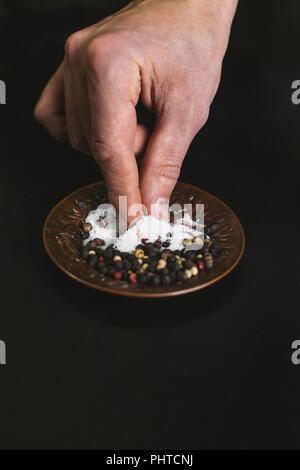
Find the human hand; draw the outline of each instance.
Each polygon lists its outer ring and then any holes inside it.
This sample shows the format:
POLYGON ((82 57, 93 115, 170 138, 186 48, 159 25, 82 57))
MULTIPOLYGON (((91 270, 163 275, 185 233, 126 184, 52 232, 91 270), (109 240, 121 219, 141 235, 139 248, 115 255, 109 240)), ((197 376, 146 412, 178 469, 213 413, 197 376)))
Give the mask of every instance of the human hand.
POLYGON ((118 195, 127 195, 128 205, 144 203, 150 213, 151 205, 159 201, 165 204, 168 200, 179 175, 182 162, 193 138, 206 122, 210 106, 219 84, 222 61, 226 49, 237 0, 138 0, 130 3, 122 10, 89 27, 72 34, 66 41, 64 61, 46 86, 35 108, 35 116, 48 130, 53 137, 59 140, 68 139, 75 149, 85 153, 91 153, 101 168, 107 186, 109 201, 118 207, 118 195), (156 124, 150 138, 147 129, 137 124, 135 106, 140 98, 145 107, 155 114, 156 124), (144 152, 140 172, 137 167, 135 154, 144 152))

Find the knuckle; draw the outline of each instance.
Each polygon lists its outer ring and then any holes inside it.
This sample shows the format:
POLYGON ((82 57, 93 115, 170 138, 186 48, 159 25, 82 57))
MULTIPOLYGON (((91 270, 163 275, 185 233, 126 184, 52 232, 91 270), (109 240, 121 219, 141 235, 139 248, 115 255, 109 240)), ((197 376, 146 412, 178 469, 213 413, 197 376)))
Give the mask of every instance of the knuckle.
POLYGON ((89 147, 96 161, 102 165, 106 165, 110 167, 114 166, 120 163, 121 159, 125 160, 131 156, 130 150, 124 145, 113 143, 115 142, 110 142, 105 138, 95 137, 90 140, 89 147))
POLYGON ((91 70, 97 70, 100 64, 106 63, 109 56, 110 58, 111 48, 111 41, 109 35, 102 35, 92 39, 87 45, 85 52, 85 56, 87 67, 91 70))
POLYGON ((38 102, 34 109, 34 117, 39 123, 44 124, 46 123, 48 119, 48 115, 47 111, 45 107, 39 103, 38 102))
POLYGON ((154 176, 163 177, 173 181, 177 181, 180 173, 181 167, 179 163, 165 161, 160 165, 154 166, 152 170, 154 176))
POLYGON ((105 141, 100 138, 93 138, 90 143, 90 147, 92 154, 93 152, 94 158, 98 161, 105 162, 109 162, 116 153, 115 149, 111 148, 113 147, 105 141))
POLYGON ((77 53, 80 35, 77 33, 72 33, 67 39, 65 43, 65 56, 68 63, 73 64, 75 61, 77 53))

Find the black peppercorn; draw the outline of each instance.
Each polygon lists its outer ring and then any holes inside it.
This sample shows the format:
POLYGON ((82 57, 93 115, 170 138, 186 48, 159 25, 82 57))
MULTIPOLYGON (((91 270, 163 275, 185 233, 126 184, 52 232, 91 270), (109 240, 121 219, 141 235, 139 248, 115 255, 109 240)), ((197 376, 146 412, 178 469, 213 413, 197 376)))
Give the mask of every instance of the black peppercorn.
POLYGON ((194 264, 190 259, 186 259, 184 262, 184 266, 186 269, 190 269, 194 264))
POLYGON ((162 278, 162 283, 163 285, 167 285, 171 283, 171 279, 169 275, 163 275, 162 278))
POLYGON ((183 271, 179 271, 177 274, 177 280, 180 282, 184 282, 186 280, 186 276, 184 272, 183 271))
POLYGON ((147 279, 147 277, 145 273, 140 273, 137 275, 137 279, 140 284, 142 284, 146 283, 147 279))
POLYGON ((96 267, 99 273, 103 274, 103 275, 107 274, 108 270, 108 269, 103 263, 99 262, 96 267))
POLYGON ((123 262, 118 260, 119 261, 114 261, 114 266, 119 272, 123 267, 123 262))
POLYGON ((161 281, 160 280, 160 276, 158 275, 154 275, 152 278, 152 284, 155 285, 160 285, 161 281))
POLYGON ((108 275, 112 277, 114 276, 114 275, 117 271, 114 267, 110 266, 108 269, 108 275))
POLYGON ((94 241, 91 241, 87 243, 87 247, 91 250, 93 250, 97 247, 97 243, 93 240, 94 241))
POLYGON ((123 265, 124 269, 129 270, 131 269, 131 262, 127 259, 126 258, 123 262, 123 265))
POLYGON ((89 266, 94 267, 96 267, 96 265, 98 262, 98 256, 96 255, 92 256, 91 256, 88 263, 89 263, 89 266))
POLYGON ((82 255, 81 255, 83 260, 87 260, 87 259, 89 255, 88 256, 89 249, 86 247, 85 246, 82 250, 82 255))
POLYGON ((154 243, 154 247, 158 249, 160 249, 162 247, 162 243, 163 244, 161 240, 156 240, 154 243))

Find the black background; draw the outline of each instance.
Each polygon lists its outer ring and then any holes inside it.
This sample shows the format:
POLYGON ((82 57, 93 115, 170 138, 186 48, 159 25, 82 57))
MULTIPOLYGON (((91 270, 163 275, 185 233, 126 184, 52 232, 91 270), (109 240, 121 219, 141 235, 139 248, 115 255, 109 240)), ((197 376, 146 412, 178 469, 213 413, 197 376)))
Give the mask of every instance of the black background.
POLYGON ((62 58, 64 41, 71 32, 94 22, 111 11, 95 2, 2 2, 1 27, 0 78, 7 84, 7 104, 0 106, 1 203, 0 264, 1 281, 0 338, 7 343, 7 365, 0 367, 0 448, 5 449, 146 449, 154 448, 207 449, 299 449, 300 429, 300 367, 291 364, 291 341, 300 339, 299 192, 300 107, 291 103, 291 82, 300 78, 299 26, 300 6, 297 0, 248 1, 240 1, 224 65, 221 85, 212 107, 209 120, 192 144, 182 169, 181 180, 200 186, 224 200, 237 214, 245 227, 247 246, 242 263, 228 278, 205 291, 174 299, 142 300, 120 298, 92 291, 66 278, 47 258, 41 242, 42 225, 50 209, 64 196, 80 187, 101 179, 99 169, 92 160, 53 140, 32 118, 32 110, 42 88, 62 58))

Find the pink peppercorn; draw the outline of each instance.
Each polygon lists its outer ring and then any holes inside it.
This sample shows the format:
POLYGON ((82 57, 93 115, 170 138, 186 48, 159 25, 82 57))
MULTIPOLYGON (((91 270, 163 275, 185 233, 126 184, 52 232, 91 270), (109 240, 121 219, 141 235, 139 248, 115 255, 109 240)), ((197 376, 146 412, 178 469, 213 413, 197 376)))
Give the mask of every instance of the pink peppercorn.
POLYGON ((201 272, 205 270, 205 265, 203 261, 201 259, 197 264, 199 271, 201 271, 201 272))

